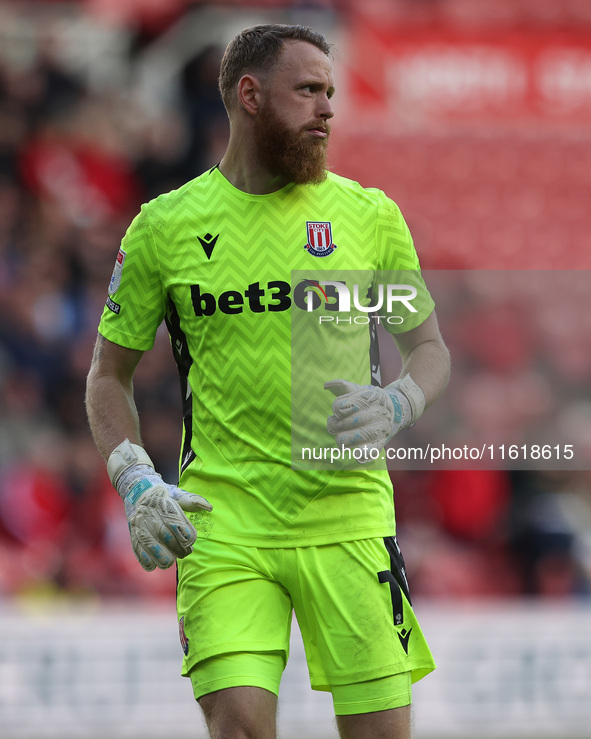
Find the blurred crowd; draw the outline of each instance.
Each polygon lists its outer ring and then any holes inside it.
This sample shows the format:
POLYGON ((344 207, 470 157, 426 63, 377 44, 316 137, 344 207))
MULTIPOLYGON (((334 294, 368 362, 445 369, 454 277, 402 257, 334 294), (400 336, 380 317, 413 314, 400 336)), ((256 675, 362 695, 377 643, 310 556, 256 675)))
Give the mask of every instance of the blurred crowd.
MULTIPOLYGON (((173 575, 142 578, 129 547, 127 528, 120 501, 111 487, 88 430, 84 407, 84 388, 98 324, 120 239, 143 202, 190 179, 216 162, 217 150, 226 137, 226 117, 216 89, 220 50, 208 46, 184 66, 177 81, 178 99, 168 109, 147 112, 131 95, 94 92, 61 63, 50 43, 40 46, 35 64, 23 68, 0 60, 0 596, 39 591, 116 595, 173 591, 173 575)), ((179 438, 180 390, 167 339, 163 332, 136 375, 136 392, 143 419, 142 433, 158 468, 168 479, 174 479, 179 438)))
MULTIPOLYGON (((133 557, 122 507, 89 434, 84 408, 84 388, 98 322, 121 236, 143 202, 190 179, 218 161, 227 136, 227 122, 216 87, 220 48, 208 46, 182 67, 177 82, 178 96, 166 108, 146 111, 130 92, 97 92, 61 63, 51 44, 41 42, 34 63, 17 67, 0 58, 0 599, 28 595, 77 595, 87 597, 171 597, 174 592, 174 572, 145 574, 133 557)), ((591 592, 591 481, 588 472, 432 471, 393 471, 399 532, 415 595, 456 598, 523 595, 573 597, 591 592)), ((136 375, 135 389, 145 444, 164 479, 175 480, 180 433, 180 392, 167 338, 161 331, 153 351, 146 354, 136 375)), ((473 333, 463 339, 469 347, 473 333)))

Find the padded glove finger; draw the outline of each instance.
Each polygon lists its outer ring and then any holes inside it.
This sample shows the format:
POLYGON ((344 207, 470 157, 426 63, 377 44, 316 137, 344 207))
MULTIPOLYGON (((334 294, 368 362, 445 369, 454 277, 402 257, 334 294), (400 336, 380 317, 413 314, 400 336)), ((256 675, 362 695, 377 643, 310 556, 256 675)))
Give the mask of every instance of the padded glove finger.
POLYGON ((343 417, 330 416, 327 421, 327 429, 330 434, 335 435, 342 432, 351 431, 365 427, 379 424, 381 426, 386 425, 391 431, 391 416, 385 408, 374 409, 359 411, 343 417))
POLYGON ((175 486, 167 485, 170 497, 177 502, 181 509, 186 512, 196 512, 200 510, 212 511, 213 507, 205 498, 196 494, 190 493, 175 486))
POLYGON ((141 527, 150 533, 155 539, 159 543, 176 556, 183 557, 189 554, 197 536, 195 528, 187 518, 177 502, 171 498, 165 485, 161 484, 145 492, 142 496, 137 506, 137 511, 133 519, 138 527, 141 527))
POLYGON ((134 526, 130 523, 130 533, 132 548, 136 558, 145 571, 152 571, 158 567, 161 569, 168 569, 174 560, 170 554, 165 554, 161 547, 150 533, 142 529, 134 526))
POLYGON ((335 435, 336 446, 355 447, 371 446, 381 450, 391 436, 391 424, 384 420, 360 427, 360 428, 341 431, 335 435))

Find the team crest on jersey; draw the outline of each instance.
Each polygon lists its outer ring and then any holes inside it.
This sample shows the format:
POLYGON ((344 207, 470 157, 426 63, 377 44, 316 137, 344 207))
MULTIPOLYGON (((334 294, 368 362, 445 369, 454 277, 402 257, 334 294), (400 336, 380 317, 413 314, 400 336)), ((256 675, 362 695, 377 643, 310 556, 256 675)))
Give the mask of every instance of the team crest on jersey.
POLYGON ((332 240, 332 227, 331 222, 306 222, 308 243, 303 247, 312 255, 318 257, 324 257, 330 255, 337 247, 332 240))
POLYGON ((185 633, 184 622, 184 616, 179 619, 179 634, 181 646, 186 657, 189 651, 189 641, 185 633))
POLYGON ((114 295, 117 291, 121 282, 123 266, 127 254, 120 248, 118 252, 113 272, 111 278, 108 290, 108 295, 114 295))

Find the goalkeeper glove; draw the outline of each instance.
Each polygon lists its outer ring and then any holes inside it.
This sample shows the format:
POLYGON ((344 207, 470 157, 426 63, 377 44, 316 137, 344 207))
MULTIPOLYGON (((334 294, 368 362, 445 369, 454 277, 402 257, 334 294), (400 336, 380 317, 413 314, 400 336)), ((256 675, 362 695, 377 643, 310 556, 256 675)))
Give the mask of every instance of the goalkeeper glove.
POLYGON ((176 558, 183 558, 189 554, 196 539, 196 530, 183 511, 213 510, 211 504, 201 496, 186 492, 173 485, 165 484, 160 475, 156 473, 152 461, 142 447, 131 443, 126 439, 111 454, 107 463, 107 470, 112 483, 124 502, 133 550, 138 561, 147 572, 158 568, 165 569, 171 566, 176 558))
POLYGON ((370 449, 382 450, 385 445, 400 429, 409 427, 417 421, 425 407, 425 398, 422 391, 408 373, 404 378, 397 380, 383 388, 369 385, 363 386, 344 380, 335 380, 325 383, 324 387, 337 396, 332 405, 333 415, 328 418, 327 425, 328 432, 335 436, 337 446, 360 448, 364 451, 360 462, 370 461, 370 449))

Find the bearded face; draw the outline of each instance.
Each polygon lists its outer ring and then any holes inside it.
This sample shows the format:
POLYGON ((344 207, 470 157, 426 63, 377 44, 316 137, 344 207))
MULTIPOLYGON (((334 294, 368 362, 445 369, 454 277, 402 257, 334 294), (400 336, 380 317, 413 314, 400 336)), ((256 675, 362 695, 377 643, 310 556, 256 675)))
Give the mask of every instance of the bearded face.
POLYGON ((327 122, 322 120, 313 120, 298 129, 293 129, 281 119, 271 102, 267 101, 260 110, 256 120, 255 131, 255 141, 259 160, 273 175, 283 177, 288 181, 299 185, 306 184, 319 184, 327 178, 326 166, 327 150, 330 128, 327 122), (327 136, 323 138, 309 132, 313 129, 327 132, 327 136))

